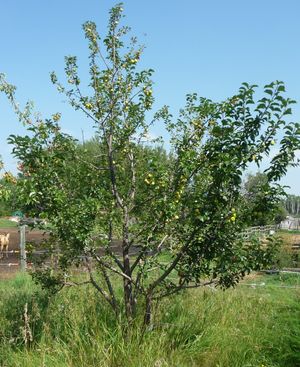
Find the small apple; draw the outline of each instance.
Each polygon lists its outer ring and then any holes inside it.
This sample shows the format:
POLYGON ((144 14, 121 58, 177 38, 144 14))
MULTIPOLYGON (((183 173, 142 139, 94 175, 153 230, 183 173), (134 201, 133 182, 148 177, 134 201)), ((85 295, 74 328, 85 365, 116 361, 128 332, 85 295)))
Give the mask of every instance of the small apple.
POLYGON ((55 113, 57 114, 52 115, 53 121, 56 122, 60 120, 61 116, 61 114, 59 113, 55 113))

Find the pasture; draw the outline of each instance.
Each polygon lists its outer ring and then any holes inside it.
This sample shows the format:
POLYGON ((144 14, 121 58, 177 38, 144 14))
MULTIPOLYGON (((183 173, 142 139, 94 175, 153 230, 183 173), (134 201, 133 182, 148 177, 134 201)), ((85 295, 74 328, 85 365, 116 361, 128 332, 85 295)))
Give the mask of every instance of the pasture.
POLYGON ((15 228, 17 227, 17 223, 9 220, 5 218, 0 218, 0 229, 2 232, 2 228, 15 228))

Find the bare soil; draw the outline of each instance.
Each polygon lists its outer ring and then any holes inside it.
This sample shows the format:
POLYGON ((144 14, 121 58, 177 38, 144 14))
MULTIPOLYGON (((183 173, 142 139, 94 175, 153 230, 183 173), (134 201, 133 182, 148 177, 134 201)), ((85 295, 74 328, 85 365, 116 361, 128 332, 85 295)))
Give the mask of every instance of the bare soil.
MULTIPOLYGON (((0 280, 9 277, 13 275, 20 270, 20 255, 19 251, 20 237, 19 228, 0 228, 0 234, 10 233, 9 246, 8 250, 8 254, 4 253, 2 258, 0 260, 0 280)), ((30 242, 34 247, 38 249, 41 242, 47 238, 47 235, 42 231, 26 229, 26 243, 30 242)))

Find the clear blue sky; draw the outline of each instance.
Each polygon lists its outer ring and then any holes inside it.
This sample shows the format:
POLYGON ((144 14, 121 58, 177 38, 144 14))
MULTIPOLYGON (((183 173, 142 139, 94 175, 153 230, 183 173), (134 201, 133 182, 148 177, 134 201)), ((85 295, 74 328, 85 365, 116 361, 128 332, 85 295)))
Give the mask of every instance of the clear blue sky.
MULTIPOLYGON (((154 68, 156 107, 168 103, 174 112, 183 106, 185 93, 197 91, 200 95, 217 100, 221 100, 235 93, 243 81, 263 85, 277 79, 285 82, 289 96, 300 102, 300 50, 299 46, 300 32, 300 0, 254 0, 250 1, 232 0, 186 0, 128 0, 123 2, 126 16, 125 22, 132 27, 133 31, 147 47, 143 56, 142 66, 154 68)), ((10 0, 2 2, 0 29, 0 72, 4 72, 12 83, 18 86, 18 100, 23 101, 29 99, 35 101, 37 108, 45 116, 58 111, 63 112, 63 125, 66 131, 73 133, 76 137, 80 137, 82 128, 87 138, 92 135, 88 120, 79 114, 72 111, 52 86, 48 75, 53 69, 62 75, 65 55, 78 55, 83 75, 87 72, 84 68, 87 53, 86 45, 80 25, 87 20, 93 20, 98 24, 100 33, 104 36, 107 23, 108 9, 116 3, 109 0, 53 0, 49 1, 31 0, 10 0)), ((23 132, 4 96, 0 96, 0 153, 3 157, 8 169, 13 170, 15 163, 9 153, 11 148, 7 145, 6 140, 9 134, 23 132)), ((290 169, 283 183, 291 186, 289 192, 300 195, 300 168, 290 169)), ((300 121, 300 105, 295 108, 293 120, 300 121)), ((161 131, 157 129, 153 132, 159 135, 161 131)))

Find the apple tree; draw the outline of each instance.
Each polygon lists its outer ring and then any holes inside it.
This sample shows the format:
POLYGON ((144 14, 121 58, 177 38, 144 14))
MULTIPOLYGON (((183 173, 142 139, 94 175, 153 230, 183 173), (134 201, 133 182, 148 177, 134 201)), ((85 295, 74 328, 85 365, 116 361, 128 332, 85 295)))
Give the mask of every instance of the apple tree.
POLYGON ((212 284, 225 288, 235 285, 246 273, 266 266, 272 257, 272 240, 269 246, 262 245, 259 241, 245 242, 241 234, 247 224, 241 204, 241 188, 243 175, 254 161, 258 166, 270 152, 275 140, 280 148, 265 171, 269 188, 266 202, 274 200, 281 192, 278 182, 285 174, 289 165, 296 165, 295 152, 300 146, 300 125, 288 120, 294 101, 286 97, 284 83, 277 81, 265 86, 262 97, 257 100, 254 95, 257 86, 243 83, 236 94, 222 102, 216 102, 193 93, 187 95, 185 105, 174 119, 166 105, 151 115, 154 98, 153 94, 152 69, 142 70, 138 66, 143 51, 134 38, 128 39, 130 29, 122 24, 122 4, 111 8, 106 38, 101 39, 94 22, 86 22, 83 27, 89 50, 89 80, 87 85, 80 79, 76 56, 65 57, 66 82, 61 82, 55 73, 50 74, 52 82, 67 99, 72 107, 87 118, 83 123, 91 123, 95 131, 95 144, 92 150, 79 149, 77 140, 63 132, 60 126, 60 114, 56 113, 46 119, 33 115, 30 103, 22 112, 15 101, 15 89, 1 77, 0 88, 8 97, 28 132, 25 136, 10 136, 9 141, 14 146, 13 153, 20 162, 21 174, 17 184, 19 202, 29 215, 48 220, 51 225, 51 238, 47 247, 57 254, 56 272, 52 271, 47 263, 36 269, 35 277, 59 290, 65 284, 72 284, 72 267, 79 266, 86 269, 88 276, 86 283, 94 287, 117 315, 124 314, 130 322, 143 308, 145 325, 151 321, 152 304, 186 289, 212 284), (156 122, 163 123, 170 139, 170 150, 166 152, 161 141, 153 142, 149 141, 149 130, 156 122), (116 291, 121 286, 122 292, 116 291))

